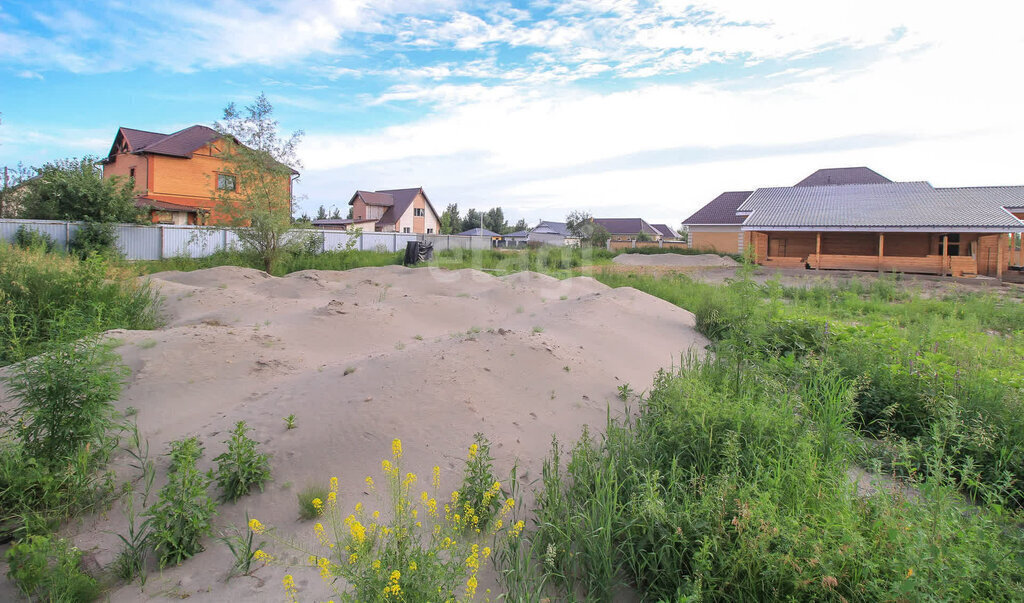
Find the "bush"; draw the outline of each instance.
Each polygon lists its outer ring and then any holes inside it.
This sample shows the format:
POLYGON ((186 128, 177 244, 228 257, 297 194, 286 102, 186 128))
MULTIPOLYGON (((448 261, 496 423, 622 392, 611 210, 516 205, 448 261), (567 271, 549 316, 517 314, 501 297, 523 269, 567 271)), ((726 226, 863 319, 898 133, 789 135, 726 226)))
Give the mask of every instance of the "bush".
POLYGON ((35 600, 73 603, 94 601, 98 596, 100 591, 95 579, 83 573, 80 568, 81 552, 66 541, 55 536, 35 535, 13 545, 6 555, 9 566, 8 577, 14 582, 24 595, 35 600))
POLYGON ((0 243, 0 367, 40 353, 52 341, 69 341, 115 328, 138 329, 153 329, 157 323, 158 296, 147 283, 140 282, 97 256, 83 262, 61 254, 48 254, 36 249, 25 250, 0 243))
POLYGON ((309 520, 318 517, 322 511, 322 506, 328 495, 328 489, 319 485, 309 485, 297 494, 300 518, 304 520, 309 520), (319 503, 314 503, 314 501, 319 501, 319 503))
POLYGON ((47 352, 18 364, 8 382, 8 390, 16 405, 12 417, 14 430, 26 453, 51 467, 64 465, 88 447, 103 460, 116 442, 107 432, 114 426, 114 411, 113 401, 117 400, 127 368, 118 365, 119 357, 113 352, 111 344, 88 338, 77 342, 54 344, 47 352))
POLYGON ((19 227, 16 232, 14 241, 17 246, 26 249, 37 249, 46 252, 52 252, 55 248, 55 242, 51 236, 44 232, 28 228, 24 225, 19 227))
POLYGON ((202 445, 196 437, 173 442, 171 446, 171 468, 168 475, 168 483, 160 490, 157 501, 146 513, 152 520, 152 542, 157 550, 161 568, 171 563, 178 564, 203 550, 201 539, 212 532, 212 518, 216 511, 215 504, 209 497, 208 489, 213 477, 198 470, 197 461, 202 455, 202 445))
POLYGON ((471 508, 479 523, 485 525, 489 524, 502 505, 502 501, 500 485, 493 472, 493 458, 490 452, 490 442, 481 432, 474 435, 475 443, 470 446, 465 465, 462 485, 459 491, 458 499, 471 508))
POLYGON ((268 454, 257 452, 256 442, 246 436, 248 430, 244 421, 239 421, 228 442, 228 450, 214 459, 217 464, 216 481, 222 492, 222 501, 233 502, 246 494, 255 486, 262 491, 264 483, 270 479, 270 467, 268 454))
POLYGON ((116 257, 120 254, 117 247, 117 240, 115 228, 115 224, 111 223, 91 222, 84 222, 75 233, 70 245, 70 250, 83 259, 95 254, 108 257, 116 257))

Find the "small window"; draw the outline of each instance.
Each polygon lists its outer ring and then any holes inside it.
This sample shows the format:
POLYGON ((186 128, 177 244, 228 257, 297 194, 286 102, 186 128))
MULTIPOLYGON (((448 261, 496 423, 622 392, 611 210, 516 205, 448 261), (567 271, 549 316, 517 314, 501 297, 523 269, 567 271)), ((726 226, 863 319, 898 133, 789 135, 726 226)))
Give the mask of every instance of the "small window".
POLYGON ((129 171, 129 177, 134 180, 136 176, 136 169, 135 167, 131 167, 129 171))
POLYGON ((174 222, 172 213, 167 211, 155 211, 154 215, 156 219, 156 223, 163 224, 173 224, 174 222))
POLYGON ((234 175, 224 174, 218 174, 217 179, 217 188, 220 190, 226 190, 233 191, 237 190, 236 185, 236 178, 234 175))
POLYGON ((433 234, 434 230, 433 228, 428 228, 426 232, 428 233, 426 234, 433 234))
POLYGON ((411 228, 409 227, 404 227, 403 229, 403 233, 409 233, 411 232, 411 228))
POLYGON ((414 208, 414 216, 420 217, 425 216, 425 210, 422 208, 414 208))

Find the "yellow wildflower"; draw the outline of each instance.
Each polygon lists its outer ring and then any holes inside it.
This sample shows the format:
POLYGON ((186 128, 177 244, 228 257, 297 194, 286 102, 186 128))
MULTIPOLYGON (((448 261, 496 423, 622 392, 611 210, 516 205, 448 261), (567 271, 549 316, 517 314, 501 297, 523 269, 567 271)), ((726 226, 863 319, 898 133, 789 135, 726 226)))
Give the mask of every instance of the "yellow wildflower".
POLYGON ((367 485, 371 490, 374 489, 374 481, 371 476, 366 476, 365 481, 367 485))
POLYGON ((337 493, 334 491, 332 491, 328 493, 328 504, 333 508, 336 504, 337 493))
POLYGON ((283 577, 282 581, 285 591, 287 600, 291 603, 297 601, 297 589, 292 575, 288 574, 283 577))
POLYGON ((257 534, 263 534, 265 529, 263 525, 260 521, 254 518, 249 521, 249 526, 252 531, 257 534))
POLYGON ((349 563, 351 564, 355 564, 358 559, 358 555, 356 553, 352 553, 349 557, 349 563))
POLYGON ((392 452, 395 459, 402 457, 402 445, 401 440, 397 438, 392 441, 392 452))
POLYGON ((266 553, 261 549, 257 549, 253 554, 253 559, 256 561, 261 561, 265 563, 272 561, 272 557, 266 553))
POLYGON ((376 510, 375 510, 372 515, 373 519, 379 519, 380 515, 380 512, 376 510))
POLYGON ((474 443, 469 448, 468 460, 472 460, 476 458, 478 451, 478 445, 474 443))
POLYGON ((518 537, 521 533, 523 529, 525 524, 523 520, 518 520, 514 525, 510 531, 510 537, 513 538, 518 537))
POLYGON ((432 474, 432 484, 435 490, 439 488, 440 484, 440 466, 434 466, 432 474))
POLYGON ((909 578, 913 576, 914 572, 912 568, 909 568, 906 574, 906 578, 909 578))
POLYGON ((414 560, 410 562, 409 567, 410 571, 416 571, 418 568, 417 564, 415 560, 414 560))
POLYGON ((356 513, 360 513, 362 512, 362 508, 363 506, 361 502, 357 502, 354 508, 354 509, 356 513))
POLYGON ((490 557, 491 550, 489 547, 484 547, 482 551, 482 555, 485 559, 490 557))
POLYGON ((330 480, 330 491, 334 493, 337 493, 338 489, 338 478, 336 477, 331 477, 330 480))
POLYGON ((392 466, 390 461, 388 459, 384 459, 381 464, 382 468, 382 471, 385 473, 390 474, 392 470, 392 466))
POLYGON ((322 579, 327 580, 331 578, 331 565, 329 559, 325 558, 320 558, 317 564, 319 568, 320 574, 322 579))
POLYGON ((403 487, 407 488, 413 484, 417 480, 417 476, 412 473, 407 473, 403 482, 403 487))
POLYGON ((475 595, 478 585, 477 576, 472 574, 466 583, 466 597, 471 600, 475 595))
POLYGON ((379 559, 378 560, 374 560, 371 565, 371 568, 375 571, 379 571, 381 567, 381 563, 379 559))
POLYGON ((319 498, 314 498, 311 503, 318 515, 322 514, 323 510, 323 501, 319 498))

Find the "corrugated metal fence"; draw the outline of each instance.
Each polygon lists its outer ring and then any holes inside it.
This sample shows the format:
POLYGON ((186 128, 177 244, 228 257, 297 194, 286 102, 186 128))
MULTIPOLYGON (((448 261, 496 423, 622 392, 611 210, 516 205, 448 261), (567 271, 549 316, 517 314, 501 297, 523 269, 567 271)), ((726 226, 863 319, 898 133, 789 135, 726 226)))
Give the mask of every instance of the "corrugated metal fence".
MULTIPOLYGON (((205 257, 219 250, 237 248, 240 242, 233 229, 194 226, 117 224, 115 228, 119 250, 128 260, 154 260, 172 257, 205 257)), ((363 233, 358 236, 340 230, 291 230, 292 236, 323 235, 322 251, 342 250, 355 237, 354 249, 371 251, 392 252, 404 250, 408 241, 422 240, 433 243, 435 251, 454 249, 487 249, 491 247, 490 237, 474 237, 451 235, 421 235, 405 233, 363 233)), ((0 223, 0 241, 13 242, 17 232, 22 227, 49 235, 59 248, 66 249, 80 227, 81 222, 3 219, 0 223)))

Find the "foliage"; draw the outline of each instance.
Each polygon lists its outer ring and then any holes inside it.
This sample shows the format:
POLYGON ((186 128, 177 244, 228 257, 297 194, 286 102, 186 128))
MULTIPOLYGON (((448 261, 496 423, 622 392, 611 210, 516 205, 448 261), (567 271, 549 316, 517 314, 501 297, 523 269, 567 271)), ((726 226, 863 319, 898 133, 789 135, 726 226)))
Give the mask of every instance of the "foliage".
POLYGON ((876 494, 856 493, 847 478, 853 439, 849 402, 857 387, 828 362, 809 358, 796 364, 805 376, 799 389, 764 368, 736 373, 731 357, 700 360, 691 356, 677 372, 660 372, 636 420, 610 421, 602 439, 585 433, 563 460, 564 450, 554 441, 537 494, 537 528, 527 536, 528 554, 509 561, 502 574, 511 600, 536 600, 543 596, 578 594, 589 599, 606 600, 627 584, 648 600, 1013 600, 1021 597, 1021 534, 1010 525, 1020 518, 1005 513, 998 489, 983 487, 992 506, 968 509, 956 491, 957 461, 936 444, 926 451, 923 471, 903 484, 878 484, 876 494))
POLYGON ((125 515, 128 520, 128 529, 126 535, 118 534, 122 546, 113 564, 114 571, 118 578, 127 582, 133 581, 136 577, 140 577, 143 585, 145 584, 145 576, 146 564, 150 554, 150 542, 152 535, 152 516, 137 524, 139 516, 135 509, 135 502, 134 493, 130 492, 126 494, 125 505, 125 515))
POLYGON ((117 365, 119 358, 112 350, 112 345, 91 338, 75 342, 55 344, 47 352, 18 364, 7 381, 7 391, 16 404, 11 417, 13 430, 27 454, 52 468, 65 464, 85 449, 104 458, 116 441, 107 434, 114 425, 114 402, 118 397, 127 368, 117 365))
POLYGON ((3 180, 0 184, 0 219, 7 218, 17 218, 21 212, 21 200, 26 192, 24 184, 36 174, 35 170, 19 162, 16 167, 3 169, 3 180))
POLYGON ((223 136, 217 143, 217 156, 225 161, 225 169, 234 179, 234 187, 222 188, 217 182, 217 208, 236 229, 236 233, 243 248, 258 256, 266 272, 270 272, 279 256, 290 246, 287 237, 291 224, 292 207, 291 186, 293 168, 301 167, 295 152, 302 135, 299 130, 286 139, 278 138, 278 121, 273 119, 273 108, 264 94, 260 94, 252 105, 246 106, 244 115, 231 103, 224 111, 223 121, 214 124, 214 128, 223 136))
POLYGON ((323 501, 327 499, 328 493, 327 488, 321 485, 309 485, 301 491, 297 493, 297 497, 299 506, 299 514, 301 519, 306 520, 314 519, 320 515, 323 501), (321 501, 315 504, 314 501, 321 501))
POLYGON ((168 482, 159 492, 157 501, 146 513, 152 520, 152 541, 157 551, 161 568, 171 563, 178 564, 203 550, 201 539, 212 532, 212 518, 216 511, 215 504, 209 497, 208 489, 213 477, 203 473, 197 468, 197 462, 202 454, 202 445, 196 437, 171 442, 171 463, 168 473, 168 482))
POLYGON ((574 210, 566 216, 566 222, 567 228, 575 237, 579 238, 582 244, 594 247, 604 247, 610 237, 610 233, 604 227, 599 224, 594 223, 592 215, 588 212, 578 210, 574 210))
MULTIPOLYGON (((272 275, 279 276, 303 270, 347 270, 360 267, 394 265, 401 263, 404 252, 396 253, 380 253, 373 251, 351 250, 326 251, 318 254, 294 253, 281 254, 272 269, 272 275)), ((190 271, 225 265, 247 267, 261 270, 265 267, 260 259, 251 253, 236 251, 219 251, 209 256, 201 258, 191 258, 181 257, 155 261, 134 262, 131 267, 140 273, 147 274, 171 270, 190 271)))
POLYGON ((510 232, 501 207, 495 207, 489 209, 484 213, 483 218, 484 228, 499 234, 510 232))
POLYGON ((63 220, 82 220, 94 222, 137 222, 141 213, 135 205, 134 181, 119 177, 104 178, 101 168, 96 158, 87 156, 80 159, 74 158, 54 161, 39 168, 37 176, 23 184, 25 192, 21 198, 21 217, 32 219, 63 220))
POLYGON ((55 536, 33 535, 11 547, 6 556, 9 566, 8 576, 24 595, 38 601, 51 601, 73 603, 94 601, 99 595, 100 590, 95 579, 82 572, 80 566, 81 552, 66 541, 55 536))
POLYGON ((290 430, 297 428, 296 421, 296 415, 293 413, 283 418, 286 425, 286 429, 290 430))
POLYGON ((493 458, 490 452, 490 442, 481 432, 474 435, 474 443, 470 446, 464 470, 463 484, 458 493, 458 499, 472 509, 472 514, 485 524, 489 524, 502 507, 500 484, 493 472, 493 458))
POLYGON ((222 502, 233 502, 246 494, 255 486, 262 491, 264 485, 270 478, 270 470, 269 455, 257 451, 257 443, 245 434, 248 430, 244 421, 239 421, 227 442, 228 450, 214 459, 217 464, 216 481, 222 492, 222 502))
MULTIPOLYGON (((330 490, 320 506, 323 519, 312 528, 318 544, 313 549, 281 538, 256 519, 250 520, 250 528, 257 534, 267 534, 275 544, 301 553, 341 601, 440 601, 473 600, 479 586, 478 572, 492 555, 492 547, 483 545, 486 539, 493 539, 495 550, 504 549, 507 543, 516 539, 523 528, 523 523, 504 523, 516 502, 508 498, 491 522, 476 516, 471 505, 459 498, 459 491, 453 492, 447 503, 439 496, 440 468, 434 467, 430 486, 416 494, 418 475, 402 472, 402 446, 400 440, 393 440, 391 457, 382 461, 383 483, 380 494, 385 509, 369 512, 360 502, 347 517, 338 507, 338 480, 332 477, 330 490)), ((295 578, 289 573, 283 580, 288 600, 296 601, 295 578)), ((273 557, 262 550, 253 555, 258 560, 273 561, 273 557)), ((365 483, 376 493, 377 485, 369 475, 365 483)))
POLYGON ((72 340, 114 328, 149 329, 157 325, 157 296, 148 283, 137 281, 124 271, 97 257, 82 261, 58 254, 47 254, 38 249, 24 250, 0 243, 0 365, 6 365, 37 354, 44 349, 49 341, 72 340))
POLYGON ((235 561, 230 575, 250 575, 254 569, 254 563, 258 563, 255 553, 265 547, 266 541, 255 542, 255 533, 247 527, 250 521, 248 511, 246 517, 246 527, 242 529, 232 526, 230 532, 222 535, 218 538, 229 548, 235 561))
POLYGON ((15 245, 23 249, 38 249, 47 252, 52 252, 55 248, 55 242, 51 236, 44 232, 21 225, 16 232, 14 241, 15 245))
POLYGON ((70 243, 70 250, 82 259, 86 259, 91 255, 96 254, 111 257, 117 257, 119 253, 117 246, 117 238, 114 224, 87 221, 80 225, 70 243))

